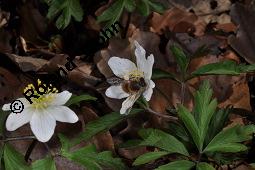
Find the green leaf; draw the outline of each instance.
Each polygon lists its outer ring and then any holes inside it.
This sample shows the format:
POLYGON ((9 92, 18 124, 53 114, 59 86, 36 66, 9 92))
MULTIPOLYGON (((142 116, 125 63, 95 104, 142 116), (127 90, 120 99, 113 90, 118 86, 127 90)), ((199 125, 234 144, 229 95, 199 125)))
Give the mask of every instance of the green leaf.
POLYGON ((150 7, 148 2, 150 1, 147 0, 139 0, 138 2, 137 9, 140 14, 144 16, 148 16, 150 13, 150 7))
POLYGON ((127 0, 118 0, 115 2, 106 10, 99 16, 97 17, 97 21, 99 22, 108 21, 107 25, 105 26, 108 27, 117 21, 120 17, 126 5, 130 11, 130 2, 127 0))
POLYGON ((207 146, 204 150, 203 152, 229 152, 233 153, 247 150, 247 147, 244 145, 239 142, 241 142, 249 140, 253 137, 250 136, 255 132, 255 127, 254 125, 250 125, 244 126, 237 125, 237 126, 230 128, 224 130, 217 134, 207 146))
POLYGON ((82 101, 94 101, 98 99, 94 97, 89 95, 83 95, 75 96, 77 95, 72 95, 72 96, 65 105, 68 106, 73 105, 71 104, 76 104, 82 101))
POLYGON ((52 157, 46 157, 46 158, 39 160, 35 161, 32 165, 32 170, 56 170, 55 162, 54 161, 52 157))
POLYGON ((197 170, 215 170, 215 168, 209 164, 204 162, 201 162, 197 164, 196 169, 197 170))
POLYGON ((128 12, 133 12, 135 9, 136 5, 135 1, 131 0, 126 0, 125 7, 126 8, 128 12))
POLYGON ((66 28, 69 24, 71 20, 71 16, 72 17, 77 21, 79 22, 82 21, 83 17, 83 10, 80 5, 79 0, 52 0, 50 4, 50 5, 47 16, 49 19, 53 19, 58 15, 60 14, 56 22, 56 25, 58 29, 62 29, 66 28))
POLYGON ((185 129, 182 125, 183 124, 172 122, 174 123, 169 124, 169 128, 168 128, 170 132, 170 134, 174 134, 175 136, 181 139, 186 142, 189 142, 191 140, 188 133, 187 133, 185 129))
POLYGON ((5 169, 8 170, 31 170, 31 169, 27 164, 24 159, 24 156, 15 150, 11 145, 7 144, 5 144, 4 149, 4 159, 5 169))
POLYGON ((229 60, 220 62, 217 63, 213 63, 205 65, 202 66, 195 71, 191 73, 193 75, 198 76, 205 75, 222 75, 220 74, 229 75, 238 75, 242 72, 236 63, 236 62, 229 60))
POLYGON ((137 158, 136 159, 133 163, 133 165, 136 165, 134 166, 145 164, 149 162, 157 159, 168 154, 169 154, 169 152, 159 151, 155 152, 149 152, 142 155, 137 158))
POLYGON ((196 165, 194 164, 196 163, 190 162, 192 161, 182 160, 178 160, 180 161, 175 161, 159 167, 156 169, 154 170, 189 170, 196 165))
POLYGON ((143 110, 141 109, 132 109, 129 115, 122 115, 118 112, 114 112, 110 114, 108 114, 94 121, 92 121, 87 124, 86 124, 84 132, 83 132, 76 138, 71 142, 70 146, 73 146, 79 143, 84 140, 88 140, 94 136, 95 135, 101 132, 105 132, 109 130, 111 128, 115 126, 125 119, 143 110))
POLYGON ((133 139, 135 140, 128 140, 127 142, 119 144, 118 147, 121 148, 128 148, 131 149, 129 148, 141 147, 139 146, 142 141, 143 140, 137 139, 133 139))
POLYGON ((182 50, 182 49, 175 45, 174 45, 170 47, 170 49, 172 52, 181 71, 183 74, 186 73, 189 62, 189 59, 182 50))
POLYGON ((157 147, 164 150, 169 152, 170 153, 177 153, 188 156, 189 154, 187 150, 183 144, 177 139, 173 136, 162 131, 157 129, 142 129, 139 131, 139 135, 144 139, 140 144, 142 146, 152 146, 157 147))
POLYGON ((152 9, 152 10, 157 12, 161 14, 166 10, 166 9, 163 4, 156 2, 154 2, 150 0, 148 0, 148 3, 152 9))
POLYGON ((199 142, 201 142, 200 137, 200 131, 194 118, 192 114, 182 105, 178 105, 178 112, 177 112, 181 120, 184 124, 187 129, 191 135, 193 140, 197 147, 197 148, 201 148, 202 147, 202 143, 199 142))
POLYGON ((171 79, 176 80, 176 78, 174 77, 177 77, 173 74, 159 69, 153 69, 152 79, 171 79))
POLYGON ((91 145, 77 150, 73 152, 62 152, 62 156, 63 156, 83 166, 87 169, 92 170, 100 170, 104 168, 105 167, 110 168, 116 170, 121 170, 126 169, 125 165, 122 162, 120 158, 113 158, 111 153, 110 151, 106 151, 98 153, 97 154, 96 147, 93 145, 91 145))
POLYGON ((231 109, 227 108, 225 109, 220 109, 216 112, 215 113, 213 116, 209 125, 208 132, 206 138, 206 144, 208 144, 213 138, 217 134, 224 128, 229 116, 229 114, 231 111, 231 109))
POLYGON ((212 100, 211 101, 212 95, 212 91, 210 88, 210 86, 209 81, 204 81, 202 85, 200 87, 198 91, 197 90, 194 97, 195 102, 194 113, 196 122, 197 122, 198 127, 200 135, 200 139, 199 145, 200 143, 199 151, 202 151, 203 147, 203 145, 208 129, 210 121, 215 111, 217 106, 217 102, 216 99, 212 100))

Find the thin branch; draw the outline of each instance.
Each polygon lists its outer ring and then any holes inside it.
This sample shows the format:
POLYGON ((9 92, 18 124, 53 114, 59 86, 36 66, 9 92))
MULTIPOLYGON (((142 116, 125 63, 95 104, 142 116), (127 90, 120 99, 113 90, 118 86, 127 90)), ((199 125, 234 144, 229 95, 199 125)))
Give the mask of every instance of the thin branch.
POLYGON ((27 140, 36 139, 35 136, 21 136, 17 137, 9 137, 5 139, 1 139, 0 142, 5 142, 19 140, 27 140))
POLYGON ((170 121, 175 122, 179 119, 176 117, 172 116, 160 113, 153 110, 149 108, 145 108, 145 110, 152 114, 153 114, 160 117, 168 119, 170 121))
POLYGON ((26 152, 25 157, 25 161, 28 162, 30 156, 35 147, 38 142, 37 139, 33 139, 33 140, 26 152))

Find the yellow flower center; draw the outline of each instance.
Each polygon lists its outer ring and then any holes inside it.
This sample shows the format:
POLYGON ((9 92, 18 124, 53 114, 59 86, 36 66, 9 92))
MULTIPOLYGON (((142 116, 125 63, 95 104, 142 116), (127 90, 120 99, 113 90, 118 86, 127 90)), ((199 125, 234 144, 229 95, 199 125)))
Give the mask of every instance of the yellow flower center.
POLYGON ((36 98, 34 97, 31 99, 33 103, 30 105, 36 109, 44 109, 48 107, 50 103, 54 100, 56 96, 55 94, 59 92, 58 91, 54 86, 53 88, 52 84, 51 84, 47 86, 46 84, 42 84, 42 82, 38 79, 37 81, 38 85, 38 89, 37 90, 33 84, 29 84, 24 90, 25 93, 28 89, 32 89, 34 92, 33 94, 40 97, 36 98), (41 87, 44 86, 45 88, 41 87), (37 91, 38 90, 39 90, 39 92, 37 91), (46 88, 46 92, 45 90, 46 88))
POLYGON ((144 73, 139 70, 134 70, 128 73, 128 80, 134 80, 136 81, 141 80, 139 79, 144 77, 144 73))

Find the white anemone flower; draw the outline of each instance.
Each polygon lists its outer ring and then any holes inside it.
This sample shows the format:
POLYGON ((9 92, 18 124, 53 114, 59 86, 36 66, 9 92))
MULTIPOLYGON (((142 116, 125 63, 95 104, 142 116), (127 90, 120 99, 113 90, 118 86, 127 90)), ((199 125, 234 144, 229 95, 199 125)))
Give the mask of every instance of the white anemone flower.
POLYGON ((131 61, 127 59, 116 57, 111 57, 108 62, 109 66, 115 75, 124 80, 119 84, 114 84, 107 89, 105 93, 107 97, 119 99, 128 98, 123 101, 121 109, 119 114, 128 114, 136 100, 142 95, 148 101, 150 100, 153 92, 153 88, 155 87, 155 83, 151 80, 153 64, 154 64, 154 57, 151 53, 146 60, 146 52, 142 46, 136 41, 134 41, 135 47, 136 64, 131 61))
MULTIPOLYGON (((17 113, 11 112, 7 119, 6 123, 6 127, 8 131, 13 131, 24 125, 29 122, 32 131, 35 136, 39 141, 44 142, 48 142, 53 135, 56 125, 56 121, 74 123, 78 121, 78 117, 72 110, 65 106, 63 106, 71 97, 72 93, 65 91, 59 93, 55 87, 51 93, 49 87, 47 91, 44 95, 39 95, 37 92, 33 93, 41 97, 37 98, 32 98, 33 103, 31 105, 26 98, 17 98, 24 104, 24 109, 21 113, 17 113)), ((10 111, 11 103, 3 105, 2 110, 6 111, 10 111)), ((34 86, 31 83, 24 91, 30 88, 35 90, 34 86)), ((38 84, 41 84, 40 80, 38 80, 38 84)))

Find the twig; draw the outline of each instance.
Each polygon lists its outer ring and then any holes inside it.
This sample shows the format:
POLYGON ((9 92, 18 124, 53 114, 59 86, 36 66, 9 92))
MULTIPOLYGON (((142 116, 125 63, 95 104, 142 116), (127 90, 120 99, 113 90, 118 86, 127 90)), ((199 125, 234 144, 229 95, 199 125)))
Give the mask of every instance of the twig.
POLYGON ((33 140, 26 152, 25 157, 25 161, 28 162, 30 156, 38 141, 36 140, 38 139, 33 139, 33 140))
POLYGON ((10 137, 5 139, 1 139, 0 142, 5 142, 19 140, 26 140, 35 139, 35 136, 21 136, 17 137, 10 137))
POLYGON ((123 39, 126 38, 126 37, 128 30, 131 19, 131 15, 133 15, 129 12, 128 11, 128 16, 126 24, 123 32, 121 36, 123 39))
POLYGON ((184 102, 185 96, 185 82, 182 82, 181 85, 181 104, 185 103, 184 102))
POLYGON ((155 111, 149 108, 145 108, 145 110, 152 114, 157 115, 157 116, 165 118, 169 120, 170 121, 175 122, 179 119, 176 117, 172 116, 163 114, 155 111))

